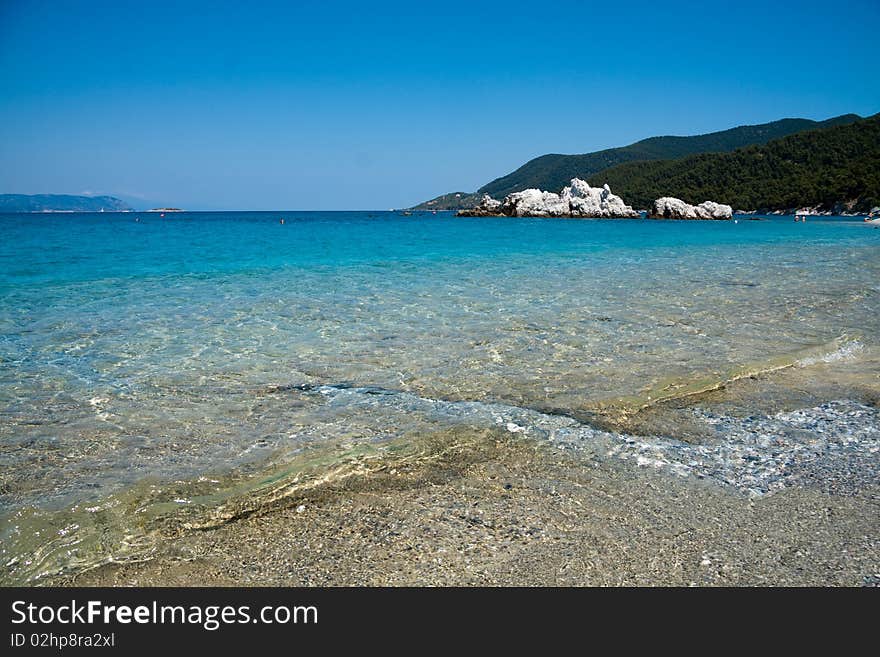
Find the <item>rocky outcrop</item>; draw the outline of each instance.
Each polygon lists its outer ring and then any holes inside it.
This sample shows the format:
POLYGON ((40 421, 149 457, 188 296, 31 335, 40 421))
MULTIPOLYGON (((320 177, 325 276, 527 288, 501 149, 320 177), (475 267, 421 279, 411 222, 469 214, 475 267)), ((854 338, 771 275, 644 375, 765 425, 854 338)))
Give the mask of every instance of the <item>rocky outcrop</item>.
POLYGON ((472 208, 466 208, 457 212, 457 216, 479 217, 494 216, 502 216, 501 210, 500 210, 502 203, 495 199, 491 198, 488 194, 484 194, 477 205, 472 208))
POLYGON ((530 189, 510 194, 501 202, 486 195, 475 208, 458 212, 459 216, 492 216, 533 217, 616 218, 634 218, 640 216, 618 196, 614 195, 606 184, 601 188, 591 186, 583 180, 575 178, 559 194, 535 189, 530 189))
POLYGON ((675 219, 720 220, 732 219, 733 211, 731 206, 707 201, 695 206, 673 197, 663 197, 654 201, 648 216, 652 218, 675 219))
POLYGON ((524 217, 563 217, 569 214, 569 204, 564 204, 559 194, 535 189, 527 189, 520 192, 516 192, 506 196, 501 205, 503 214, 507 216, 524 217))

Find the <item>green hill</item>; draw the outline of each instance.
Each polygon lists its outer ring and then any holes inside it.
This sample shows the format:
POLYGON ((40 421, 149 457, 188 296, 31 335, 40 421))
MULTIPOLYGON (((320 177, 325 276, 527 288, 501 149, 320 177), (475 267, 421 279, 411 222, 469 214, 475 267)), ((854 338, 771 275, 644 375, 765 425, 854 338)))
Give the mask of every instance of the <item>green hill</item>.
POLYGON ((14 213, 25 212, 99 212, 126 211, 131 209, 125 202, 117 198, 109 196, 85 196, 50 194, 32 195, 10 194, 0 194, 0 212, 14 213))
POLYGON ((857 122, 812 130, 780 138, 758 146, 750 146, 728 153, 700 154, 674 160, 635 162, 620 165, 587 178, 590 184, 609 184, 612 189, 634 207, 648 207, 659 196, 672 196, 693 203, 711 200, 742 209, 786 210, 805 206, 832 209, 837 205, 861 211, 880 204, 880 114, 857 122))
POLYGON ((627 146, 579 155, 547 154, 531 160, 513 172, 484 185, 474 194, 462 193, 461 205, 455 205, 455 194, 447 194, 418 205, 415 209, 454 209, 473 206, 485 194, 500 199, 512 192, 530 188, 558 191, 574 177, 586 179, 595 174, 622 163, 637 161, 679 158, 694 154, 710 152, 727 152, 749 145, 766 143, 774 139, 806 130, 853 123, 861 118, 853 113, 819 122, 800 118, 784 119, 764 124, 738 127, 718 132, 692 136, 664 136, 648 138, 627 146))
POLYGON ((764 143, 780 137, 811 129, 851 123, 860 119, 859 115, 849 114, 819 122, 801 118, 785 119, 760 125, 742 126, 719 132, 687 137, 671 136, 652 137, 621 148, 616 148, 580 155, 545 155, 528 162, 514 172, 490 182, 478 190, 478 195, 486 194, 499 199, 512 192, 532 188, 556 191, 567 185, 573 176, 585 179, 608 168, 627 162, 636 161, 679 158, 700 153, 732 151, 745 146, 764 143))
POLYGON ((413 210, 455 210, 472 207, 476 205, 481 197, 480 195, 464 192, 454 192, 439 196, 414 207, 413 210))

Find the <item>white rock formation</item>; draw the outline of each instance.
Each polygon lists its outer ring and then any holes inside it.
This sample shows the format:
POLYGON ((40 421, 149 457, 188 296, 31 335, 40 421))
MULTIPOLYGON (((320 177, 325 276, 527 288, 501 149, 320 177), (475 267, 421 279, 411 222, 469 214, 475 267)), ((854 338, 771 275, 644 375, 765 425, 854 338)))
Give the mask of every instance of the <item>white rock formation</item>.
POLYGON ((571 181, 570 186, 563 189, 562 194, 563 199, 567 198, 572 216, 587 217, 614 217, 635 218, 639 217, 639 213, 625 204, 621 197, 614 195, 607 183, 601 188, 591 187, 583 180, 574 177, 571 181))
POLYGON ((604 218, 616 217, 627 218, 639 217, 638 213, 624 203, 621 198, 613 194, 607 184, 601 188, 591 187, 584 180, 573 178, 569 187, 565 187, 560 194, 534 189, 529 189, 508 195, 501 204, 500 210, 504 215, 520 217, 559 217, 604 218))
POLYGON ((501 215, 519 217, 565 217, 588 218, 637 218, 639 213, 626 205, 620 197, 613 194, 608 186, 592 187, 582 179, 573 178, 569 186, 565 187, 560 194, 534 189, 530 189, 510 194, 501 203, 485 194, 479 203, 475 208, 459 211, 459 216, 494 216, 501 215))
POLYGON ((519 217, 555 217, 566 216, 570 213, 568 203, 563 204, 563 199, 557 194, 536 189, 527 189, 520 192, 513 193, 504 198, 501 208, 504 215, 519 217))
POLYGON ((663 197, 654 201, 649 217, 655 218, 680 219, 726 220, 732 218, 733 211, 731 206, 708 201, 695 206, 673 197, 663 197))
POLYGON ((501 206, 501 202, 495 199, 491 198, 488 194, 484 194, 481 200, 480 205, 490 210, 499 210, 501 206))

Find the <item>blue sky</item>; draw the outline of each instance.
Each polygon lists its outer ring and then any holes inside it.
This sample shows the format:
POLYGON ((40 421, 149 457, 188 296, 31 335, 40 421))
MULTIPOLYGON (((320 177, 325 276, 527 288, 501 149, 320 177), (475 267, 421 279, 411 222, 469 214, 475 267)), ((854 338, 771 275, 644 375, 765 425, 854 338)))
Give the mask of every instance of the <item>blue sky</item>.
POLYGON ((0 193, 110 193, 195 209, 343 209, 403 207, 452 190, 470 191, 540 154, 582 152, 621 145, 656 134, 694 134, 792 116, 820 119, 849 112, 867 115, 880 111, 880 49, 876 40, 880 2, 553 2, 203 2, 35 2, 0 0, 0 193))

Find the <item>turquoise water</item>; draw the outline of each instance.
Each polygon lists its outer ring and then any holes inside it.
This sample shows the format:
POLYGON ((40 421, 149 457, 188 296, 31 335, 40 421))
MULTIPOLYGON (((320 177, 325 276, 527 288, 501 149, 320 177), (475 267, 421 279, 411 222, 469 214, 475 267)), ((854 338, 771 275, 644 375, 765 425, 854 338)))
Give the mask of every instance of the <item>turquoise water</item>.
POLYGON ((813 349, 805 363, 875 362, 880 326, 880 231, 855 219, 836 218, 796 223, 789 217, 733 222, 463 218, 431 214, 286 212, 282 213, 0 215, 0 508, 11 513, 26 507, 53 509, 95 501, 149 477, 158 481, 192 478, 247 466, 327 440, 378 442, 449 424, 449 414, 423 413, 420 399, 498 404, 589 419, 607 408, 643 403, 693 381, 724 379, 738 368, 813 349), (322 386, 357 387, 410 394, 413 406, 347 399, 345 395, 307 393, 322 386))

